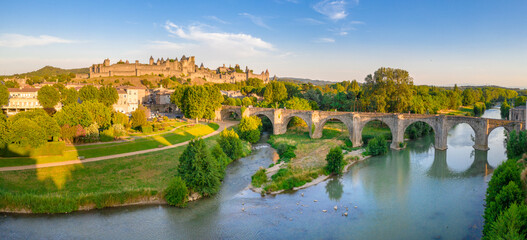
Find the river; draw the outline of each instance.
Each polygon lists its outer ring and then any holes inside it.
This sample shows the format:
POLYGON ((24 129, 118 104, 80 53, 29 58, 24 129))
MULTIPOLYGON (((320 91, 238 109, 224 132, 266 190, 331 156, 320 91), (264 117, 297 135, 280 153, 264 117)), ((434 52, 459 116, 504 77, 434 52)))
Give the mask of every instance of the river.
MULTIPOLYGON (((271 163, 272 149, 265 143, 257 145, 251 156, 239 160, 228 166, 225 180, 221 190, 215 197, 190 203, 185 209, 163 206, 131 206, 65 214, 43 215, 31 215, 9 214, 0 215, 0 239, 477 239, 481 237, 484 198, 490 171, 506 159, 503 143, 505 136, 501 127, 490 134, 488 152, 473 150, 471 136, 475 134, 468 124, 460 124, 449 131, 447 151, 435 151, 432 136, 409 142, 406 149, 399 151, 390 151, 387 155, 371 158, 352 167, 348 173, 303 190, 272 196, 263 197, 247 189, 252 174, 261 166, 267 166, 271 163), (348 216, 343 216, 343 212, 348 212, 348 216)), ((499 109, 489 109, 482 117, 499 118, 499 109)))

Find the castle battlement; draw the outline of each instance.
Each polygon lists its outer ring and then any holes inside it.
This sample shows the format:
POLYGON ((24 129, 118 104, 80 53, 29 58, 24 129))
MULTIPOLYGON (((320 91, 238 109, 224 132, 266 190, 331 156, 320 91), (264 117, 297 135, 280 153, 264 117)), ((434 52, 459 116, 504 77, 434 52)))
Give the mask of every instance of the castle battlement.
POLYGON ((179 60, 176 58, 172 59, 168 58, 166 60, 163 58, 155 60, 151 55, 148 64, 143 64, 136 60, 134 64, 127 61, 119 60, 117 63, 111 64, 109 59, 105 59, 102 64, 93 64, 89 69, 89 74, 88 78, 120 76, 163 75, 169 77, 174 76, 188 78, 201 78, 214 83, 232 83, 244 81, 250 78, 257 78, 261 79, 265 82, 269 82, 269 74, 268 70, 259 74, 254 74, 247 66, 244 72, 237 63, 235 68, 222 66, 218 68, 214 71, 204 67, 202 62, 200 68, 195 64, 195 56, 186 57, 184 54, 179 60))

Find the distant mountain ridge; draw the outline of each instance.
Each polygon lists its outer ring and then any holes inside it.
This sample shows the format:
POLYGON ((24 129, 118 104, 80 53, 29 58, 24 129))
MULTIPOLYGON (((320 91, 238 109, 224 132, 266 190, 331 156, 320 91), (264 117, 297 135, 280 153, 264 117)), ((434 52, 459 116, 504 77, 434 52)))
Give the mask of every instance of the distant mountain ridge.
POLYGON ((28 77, 43 77, 48 76, 48 77, 60 75, 73 73, 76 74, 88 74, 89 72, 89 68, 68 69, 64 69, 51 66, 46 66, 36 71, 34 71, 25 73, 2 76, 3 77, 25 76, 28 77))
POLYGON ((310 83, 314 85, 323 86, 336 83, 336 82, 329 81, 323 80, 316 80, 303 78, 285 77, 278 77, 277 80, 279 81, 290 82, 300 84, 306 83, 310 83))

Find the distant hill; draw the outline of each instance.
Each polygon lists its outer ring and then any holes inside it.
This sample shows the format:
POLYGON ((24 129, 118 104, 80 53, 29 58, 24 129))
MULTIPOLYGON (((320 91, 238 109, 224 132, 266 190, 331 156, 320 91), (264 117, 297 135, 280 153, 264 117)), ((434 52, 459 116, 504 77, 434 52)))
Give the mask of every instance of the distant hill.
POLYGON ((314 85, 323 86, 330 84, 333 84, 337 82, 335 82, 320 80, 315 80, 302 78, 284 77, 280 77, 279 76, 278 81, 290 82, 298 84, 310 83, 314 85))
POLYGON ((61 75, 73 73, 76 74, 88 74, 89 72, 89 68, 67 69, 63 69, 55 67, 50 66, 46 66, 38 70, 26 73, 19 74, 15 74, 10 76, 1 76, 4 77, 12 77, 17 76, 24 77, 22 76, 33 77, 48 77, 61 75))

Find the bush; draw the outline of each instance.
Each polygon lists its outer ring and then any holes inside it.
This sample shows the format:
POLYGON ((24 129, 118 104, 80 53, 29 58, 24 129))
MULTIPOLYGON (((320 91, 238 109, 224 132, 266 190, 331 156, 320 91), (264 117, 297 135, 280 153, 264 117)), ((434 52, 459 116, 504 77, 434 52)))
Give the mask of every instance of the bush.
POLYGON ((248 142, 254 143, 258 142, 260 138, 260 131, 262 126, 262 122, 260 118, 256 116, 252 116, 250 117, 243 117, 239 125, 240 137, 245 140, 250 141, 248 142))
POLYGON ((523 202, 523 193, 521 189, 517 186, 515 182, 511 181, 508 185, 502 188, 500 192, 496 195, 495 201, 490 202, 490 203, 485 209, 484 214, 485 224, 484 229, 484 233, 487 232, 489 228, 495 221, 502 212, 508 208, 513 204, 519 204, 523 202))
POLYGON ((264 168, 260 167, 258 171, 251 177, 251 184, 255 187, 260 187, 265 183, 267 182, 267 178, 266 171, 264 168))
POLYGON ((238 135, 234 130, 230 130, 226 129, 220 133, 220 136, 218 140, 217 140, 223 151, 227 156, 233 160, 237 160, 243 156, 243 146, 241 141, 238 135))
POLYGON ((527 239, 527 206, 523 204, 518 204, 520 205, 514 203, 505 211, 501 213, 497 220, 491 225, 489 233, 484 238, 491 239, 527 239))
POLYGON ((507 157, 510 159, 515 159, 520 157, 525 153, 527 153, 527 131, 524 130, 519 132, 515 131, 510 132, 506 140, 507 144, 506 149, 507 153, 507 157))
POLYGON ((342 150, 339 146, 332 148, 329 152, 326 157, 327 164, 325 168, 327 173, 334 174, 341 174, 344 163, 343 154, 342 155, 342 150))
POLYGON ((271 176, 271 179, 274 181, 279 181, 279 180, 288 176, 292 174, 290 170, 287 168, 280 168, 278 172, 271 176))
POLYGON ((169 205, 180 207, 185 207, 188 199, 189 192, 185 182, 181 177, 177 176, 170 181, 169 186, 165 189, 165 193, 164 195, 165 199, 169 205))
POLYGON ((223 151, 219 144, 216 144, 211 150, 211 154, 212 156, 216 161, 219 167, 220 167, 221 179, 223 179, 225 172, 226 166, 232 161, 223 151))
POLYGON ((123 125, 119 124, 115 124, 111 127, 113 128, 114 137, 118 138, 119 137, 124 136, 126 135, 126 131, 123 125))
POLYGON ((100 141, 104 142, 113 141, 115 138, 114 130, 113 126, 103 131, 100 135, 100 141))
POLYGON ((474 104, 473 110, 474 116, 481 116, 484 112, 486 108, 486 104, 482 102, 478 102, 474 104))
POLYGON ((293 176, 290 177, 281 182, 280 186, 280 190, 281 189, 289 190, 294 188, 297 187, 304 185, 306 182, 307 181, 302 181, 297 178, 293 176))
POLYGON ((148 134, 152 133, 152 126, 150 125, 145 125, 141 126, 141 129, 142 133, 148 134))
POLYGON ((366 149, 366 150, 370 155, 375 156, 384 154, 388 152, 388 142, 381 136, 377 136, 369 141, 367 146, 366 149))

